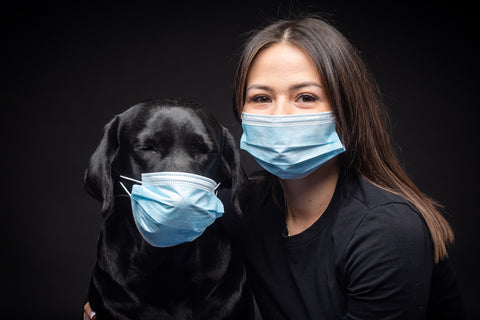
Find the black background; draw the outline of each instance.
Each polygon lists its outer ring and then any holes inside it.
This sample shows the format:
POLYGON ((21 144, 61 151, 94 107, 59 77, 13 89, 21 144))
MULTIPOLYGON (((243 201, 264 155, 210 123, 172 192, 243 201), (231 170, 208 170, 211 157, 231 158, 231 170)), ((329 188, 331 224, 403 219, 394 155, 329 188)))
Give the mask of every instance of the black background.
MULTIPOLYGON (((96 241, 101 221, 98 203, 87 195, 82 186, 83 171, 102 134, 103 126, 116 114, 141 100, 160 96, 183 97, 200 102, 240 139, 240 126, 234 122, 231 101, 234 69, 245 33, 272 18, 285 17, 289 11, 317 12, 326 15, 355 45, 378 81, 391 115, 392 131, 400 156, 408 172, 420 189, 444 205, 447 216, 456 233, 456 242, 450 251, 470 319, 478 318, 479 258, 479 211, 475 203, 479 196, 477 163, 479 107, 477 32, 473 7, 460 1, 427 3, 401 1, 393 4, 353 1, 244 1, 225 4, 176 1, 169 5, 158 3, 113 4, 21 5, 2 9, 3 77, 1 142, 2 186, 1 218, 2 286, 1 315, 10 319, 21 318, 70 319, 79 317, 95 257, 96 241)), ((241 153, 247 171, 254 169, 256 164, 245 153, 241 153)))

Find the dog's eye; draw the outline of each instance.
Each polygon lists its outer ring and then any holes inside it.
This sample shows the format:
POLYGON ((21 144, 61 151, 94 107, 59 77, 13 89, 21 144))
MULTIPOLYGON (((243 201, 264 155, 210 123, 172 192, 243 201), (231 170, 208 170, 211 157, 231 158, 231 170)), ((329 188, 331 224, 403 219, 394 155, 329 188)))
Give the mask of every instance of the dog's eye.
POLYGON ((212 151, 210 149, 205 142, 200 142, 200 141, 196 139, 195 140, 191 140, 189 144, 190 149, 193 153, 200 154, 206 154, 212 151))
POLYGON ((154 151, 155 153, 156 149, 149 145, 139 145, 135 147, 137 148, 136 149, 140 151, 154 151))

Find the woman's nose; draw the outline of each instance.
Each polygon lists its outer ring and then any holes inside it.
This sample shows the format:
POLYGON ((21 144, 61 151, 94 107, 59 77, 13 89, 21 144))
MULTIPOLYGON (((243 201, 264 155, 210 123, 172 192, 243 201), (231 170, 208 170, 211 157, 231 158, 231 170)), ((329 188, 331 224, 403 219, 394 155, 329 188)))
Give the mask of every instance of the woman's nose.
POLYGON ((272 115, 285 115, 294 114, 295 112, 295 108, 293 104, 289 99, 283 98, 279 98, 276 102, 275 106, 273 109, 272 115))

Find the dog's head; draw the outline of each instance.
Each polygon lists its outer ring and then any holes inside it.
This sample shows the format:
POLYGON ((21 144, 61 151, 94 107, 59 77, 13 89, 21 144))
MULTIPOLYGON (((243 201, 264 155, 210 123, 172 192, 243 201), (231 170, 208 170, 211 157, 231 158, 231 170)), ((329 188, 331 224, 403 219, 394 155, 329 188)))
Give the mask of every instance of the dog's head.
POLYGON ((220 188, 232 188, 234 212, 240 213, 237 194, 245 181, 245 177, 240 165, 239 153, 231 134, 197 103, 170 99, 144 101, 116 116, 105 126, 103 137, 90 159, 89 166, 85 173, 84 182, 87 192, 102 202, 102 213, 105 217, 113 208, 115 193, 121 192, 118 186, 119 175, 127 176, 141 181, 141 173, 167 171, 192 173, 208 177, 220 184, 220 188))

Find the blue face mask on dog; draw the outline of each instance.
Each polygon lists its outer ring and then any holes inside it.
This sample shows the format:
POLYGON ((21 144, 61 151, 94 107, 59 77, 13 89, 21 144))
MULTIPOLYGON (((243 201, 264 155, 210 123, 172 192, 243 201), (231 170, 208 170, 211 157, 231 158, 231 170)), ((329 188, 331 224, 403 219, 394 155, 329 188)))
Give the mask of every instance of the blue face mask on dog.
POLYGON ((133 186, 131 195, 124 185, 120 182, 125 191, 130 195, 134 219, 139 232, 147 242, 156 247, 171 247, 186 242, 191 242, 200 236, 216 219, 223 215, 224 209, 222 202, 216 197, 216 190, 219 185, 209 178, 194 174, 178 172, 158 172, 154 173, 143 173, 141 182, 124 176, 122 178, 141 183, 133 186))
POLYGON ((274 175, 282 179, 298 179, 307 176, 327 161, 346 150, 343 146, 335 130, 335 121, 332 112, 322 112, 324 113, 287 115, 273 116, 242 113, 242 123, 243 133, 241 138, 240 147, 250 153, 262 167, 274 175))

